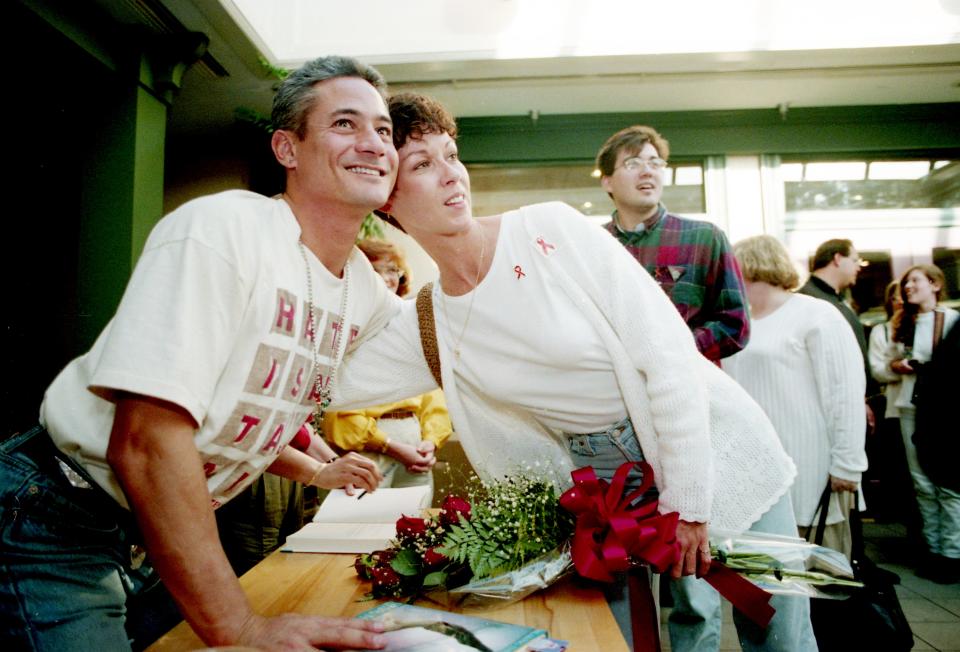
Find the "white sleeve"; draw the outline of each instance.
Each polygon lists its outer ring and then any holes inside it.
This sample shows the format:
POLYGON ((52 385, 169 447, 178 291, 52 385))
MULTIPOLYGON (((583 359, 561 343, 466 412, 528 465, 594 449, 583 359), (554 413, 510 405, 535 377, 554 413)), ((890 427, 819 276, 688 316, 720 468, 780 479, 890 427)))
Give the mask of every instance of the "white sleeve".
POLYGON ((437 387, 422 353, 415 301, 409 300, 402 302, 400 310, 382 330, 363 342, 346 357, 338 373, 332 394, 332 403, 329 409, 338 411, 357 409, 397 401, 428 392, 437 387))
POLYGON ((641 265, 607 231, 586 222, 585 218, 570 215, 560 224, 569 230, 567 249, 572 261, 564 261, 570 274, 582 276, 577 280, 593 299, 627 351, 633 366, 645 381, 646 395, 637 402, 647 407, 655 435, 661 475, 657 480, 661 504, 667 511, 677 510, 686 520, 708 520, 712 500, 712 456, 709 417, 709 398, 702 364, 709 364, 697 349, 693 335, 668 297, 641 265))
POLYGON ((865 384, 862 355, 853 333, 838 311, 822 311, 822 316, 807 335, 807 346, 811 359, 818 395, 825 415, 830 447, 830 474, 842 479, 859 482, 863 471, 868 467, 864 446, 866 422, 864 402, 865 384))
POLYGON ((135 269, 110 328, 99 363, 93 373, 89 388, 102 397, 111 399, 116 391, 132 392, 169 401, 186 409, 198 424, 202 423, 211 403, 217 383, 227 363, 251 295, 252 285, 234 263, 208 246, 189 237, 160 244, 144 251, 135 269))
POLYGON ((892 371, 889 366, 893 359, 892 355, 893 350, 889 345, 886 322, 874 326, 870 334, 868 350, 868 360, 873 378, 880 383, 900 382, 900 375, 892 371))

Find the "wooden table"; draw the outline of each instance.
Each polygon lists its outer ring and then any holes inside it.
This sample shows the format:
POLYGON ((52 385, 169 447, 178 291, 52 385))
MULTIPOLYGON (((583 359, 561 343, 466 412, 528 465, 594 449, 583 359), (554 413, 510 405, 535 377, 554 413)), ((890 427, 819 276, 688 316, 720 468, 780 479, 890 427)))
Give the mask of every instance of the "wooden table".
MULTIPOLYGON (((240 581, 254 609, 265 615, 275 615, 286 612, 332 616, 353 616, 380 603, 370 601, 360 602, 370 585, 357 579, 352 566, 354 555, 346 555, 275 552, 243 576, 240 581)), ((568 640, 572 652, 627 652, 627 646, 603 597, 598 591, 582 586, 570 577, 545 590, 536 592, 523 601, 499 608, 482 610, 464 609, 463 613, 473 613, 492 619, 546 629, 551 637, 568 640)), ((148 652, 202 650, 205 646, 184 621, 148 648, 148 652)), ((425 599, 417 603, 427 607, 441 608, 425 599)))

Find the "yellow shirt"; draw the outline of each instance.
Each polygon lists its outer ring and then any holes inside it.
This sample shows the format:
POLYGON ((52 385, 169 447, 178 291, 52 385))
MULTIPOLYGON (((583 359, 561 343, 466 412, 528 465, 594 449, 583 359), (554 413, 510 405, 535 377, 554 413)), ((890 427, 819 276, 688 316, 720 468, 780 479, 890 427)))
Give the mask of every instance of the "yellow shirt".
POLYGON ((384 452, 388 436, 378 427, 377 422, 381 415, 395 411, 409 410, 420 422, 422 440, 433 442, 439 449, 452 433, 452 428, 442 390, 438 389, 428 393, 396 402, 358 410, 327 413, 323 420, 323 435, 327 442, 343 450, 354 451, 384 452))

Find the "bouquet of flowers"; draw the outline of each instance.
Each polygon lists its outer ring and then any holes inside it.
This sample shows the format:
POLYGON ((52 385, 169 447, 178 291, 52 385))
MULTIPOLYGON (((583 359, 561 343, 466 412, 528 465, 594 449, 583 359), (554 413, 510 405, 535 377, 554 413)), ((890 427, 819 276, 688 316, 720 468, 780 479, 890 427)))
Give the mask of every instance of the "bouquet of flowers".
POLYGON ((851 590, 861 588, 864 584, 855 580, 850 563, 842 553, 798 538, 771 534, 757 534, 749 532, 737 534, 714 529, 711 533, 711 553, 713 557, 764 590, 774 594, 788 594, 822 598, 844 598, 850 595, 851 590))
POLYGON ((471 482, 468 497, 447 496, 438 513, 424 518, 404 516, 397 521, 397 535, 390 548, 358 556, 354 567, 360 577, 371 582, 370 596, 414 599, 425 595, 446 604, 452 601, 461 602, 469 596, 480 602, 490 598, 499 602, 520 599, 536 589, 546 587, 570 569, 570 557, 565 546, 573 530, 573 517, 559 505, 557 489, 553 483, 524 474, 485 484, 476 479, 471 482))

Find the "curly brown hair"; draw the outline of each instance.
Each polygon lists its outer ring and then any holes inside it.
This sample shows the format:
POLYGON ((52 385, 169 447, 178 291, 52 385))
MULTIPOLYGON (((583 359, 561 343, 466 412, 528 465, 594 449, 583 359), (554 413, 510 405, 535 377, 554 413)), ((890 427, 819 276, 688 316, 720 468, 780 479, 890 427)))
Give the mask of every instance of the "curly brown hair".
POLYGON ((388 107, 393 124, 393 138, 395 146, 398 150, 410 139, 420 139, 425 134, 447 134, 455 140, 457 136, 457 125, 451 113, 437 100, 421 94, 406 92, 393 95, 388 99, 388 107))

